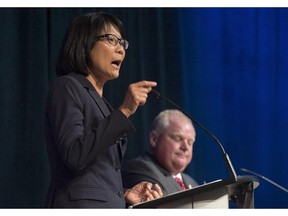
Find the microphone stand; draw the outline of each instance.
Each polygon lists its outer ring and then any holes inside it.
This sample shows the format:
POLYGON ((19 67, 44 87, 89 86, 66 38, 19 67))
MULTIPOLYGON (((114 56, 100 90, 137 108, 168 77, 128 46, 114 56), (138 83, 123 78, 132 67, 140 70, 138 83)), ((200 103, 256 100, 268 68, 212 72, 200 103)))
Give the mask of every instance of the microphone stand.
POLYGON ((176 104, 174 102, 163 96, 161 96, 159 92, 153 89, 152 89, 150 93, 156 97, 156 99, 158 99, 160 98, 172 104, 176 107, 188 117, 192 120, 192 122, 196 124, 197 125, 209 135, 218 145, 222 153, 223 158, 225 162, 225 164, 227 168, 231 179, 233 179, 236 183, 237 179, 237 175, 232 164, 228 154, 225 151, 223 146, 217 138, 206 128, 197 121, 176 104))
POLYGON ((242 168, 240 170, 244 172, 247 172, 259 177, 260 178, 261 178, 265 180, 275 186, 287 193, 288 193, 288 189, 285 188, 273 181, 264 176, 252 171, 242 168))

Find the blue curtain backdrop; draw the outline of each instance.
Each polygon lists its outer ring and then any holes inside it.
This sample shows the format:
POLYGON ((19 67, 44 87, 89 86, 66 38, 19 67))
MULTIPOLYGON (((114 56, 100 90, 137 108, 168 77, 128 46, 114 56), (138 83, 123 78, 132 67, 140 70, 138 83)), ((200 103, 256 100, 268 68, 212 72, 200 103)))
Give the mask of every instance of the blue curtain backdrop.
MULTIPOLYGON (((207 128, 220 140, 230 157, 238 175, 246 175, 239 168, 245 168, 261 174, 288 188, 287 152, 288 144, 288 8, 282 8, 60 8, 0 8, 0 15, 0 133, 0 208, 43 208, 50 176, 44 137, 44 107, 46 95, 51 82, 55 77, 55 65, 61 41, 68 23, 77 15, 98 10, 113 13, 123 21, 130 45, 118 79, 110 82, 105 87, 105 96, 116 109, 120 105, 129 84, 144 79, 158 81, 157 89, 161 94, 175 102, 207 128)), ((197 135, 192 162, 186 170, 201 183, 227 178, 228 174, 219 147, 200 128, 196 127, 197 135)), ((136 114, 131 117, 137 130, 135 134, 129 138, 129 145, 125 156, 125 160, 135 157, 143 152, 148 145, 149 124, 159 111, 174 106, 150 97, 144 107, 139 108, 136 114)), ((255 192, 255 208, 288 208, 288 194, 261 179, 260 185, 255 192)))
MULTIPOLYGON (((263 175, 283 186, 288 187, 288 134, 288 32, 288 9, 278 8, 226 8, 198 9, 180 9, 180 23, 181 27, 180 34, 182 53, 182 65, 184 101, 185 109, 196 119, 207 127, 222 143, 231 160, 238 175, 245 175, 239 168, 245 168, 263 175)), ((199 132, 195 149, 194 159, 189 169, 202 181, 213 180, 224 177, 228 174, 224 165, 218 162, 222 160, 220 151, 216 144, 207 140, 207 136, 199 132)), ((261 179, 260 185, 255 192, 255 206, 260 208, 271 207, 288 207, 288 194, 261 179)))

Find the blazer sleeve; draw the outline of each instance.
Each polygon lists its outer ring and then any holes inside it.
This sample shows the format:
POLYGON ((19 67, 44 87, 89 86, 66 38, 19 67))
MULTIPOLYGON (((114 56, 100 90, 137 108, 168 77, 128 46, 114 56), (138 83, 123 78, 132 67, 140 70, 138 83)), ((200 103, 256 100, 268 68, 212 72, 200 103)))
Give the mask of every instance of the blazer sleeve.
POLYGON ((65 164, 71 169, 80 171, 84 169, 96 160, 97 156, 112 145, 126 138, 127 135, 135 130, 132 123, 128 119, 121 111, 117 110, 112 111, 105 119, 94 100, 91 100, 90 95, 87 94, 87 91, 80 83, 73 79, 66 76, 58 78, 52 86, 49 92, 47 102, 47 111, 48 125, 51 138, 55 144, 65 164))

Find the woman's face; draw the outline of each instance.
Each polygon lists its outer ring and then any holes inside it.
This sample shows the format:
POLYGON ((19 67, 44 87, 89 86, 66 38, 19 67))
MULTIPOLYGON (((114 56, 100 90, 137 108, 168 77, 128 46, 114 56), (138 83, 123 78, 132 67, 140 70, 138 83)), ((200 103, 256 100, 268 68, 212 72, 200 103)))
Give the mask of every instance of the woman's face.
MULTIPOLYGON (((115 47, 111 44, 104 38, 97 41, 91 51, 91 62, 90 71, 97 80, 103 84, 107 81, 113 79, 118 78, 121 65, 125 57, 125 51, 123 47, 118 43, 115 47)), ((117 38, 122 39, 121 35, 117 29, 111 25, 103 31, 101 35, 108 34, 114 34, 117 38)))

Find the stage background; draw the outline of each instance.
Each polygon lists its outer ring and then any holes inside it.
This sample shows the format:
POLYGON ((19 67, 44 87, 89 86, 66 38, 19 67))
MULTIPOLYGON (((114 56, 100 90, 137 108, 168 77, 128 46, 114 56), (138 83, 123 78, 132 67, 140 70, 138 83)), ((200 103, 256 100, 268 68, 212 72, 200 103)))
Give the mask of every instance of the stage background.
MULTIPOLYGON (((50 83, 55 77, 55 64, 62 39, 68 23, 76 16, 83 13, 102 10, 113 13, 123 21, 130 44, 119 78, 108 83, 105 87, 105 96, 116 109, 120 105, 129 84, 144 79, 158 81, 157 90, 163 95, 176 103, 212 132, 222 143, 231 160, 238 175, 246 175, 239 168, 245 168, 259 173, 288 188, 287 152, 288 148, 288 94, 288 9, 284 8, 0 8, 0 102, 0 208, 44 208, 45 197, 50 177, 44 137, 44 109, 45 99, 50 83)), ((187 170, 199 183, 228 178, 219 147, 198 127, 193 160, 187 170)), ((131 119, 135 124, 137 132, 129 138, 129 146, 125 157, 125 161, 140 154, 147 148, 149 125, 158 112, 173 106, 163 101, 149 98, 145 106, 141 107, 131 119)), ((255 192, 255 208, 288 208, 288 194, 260 179, 260 185, 255 192)))

